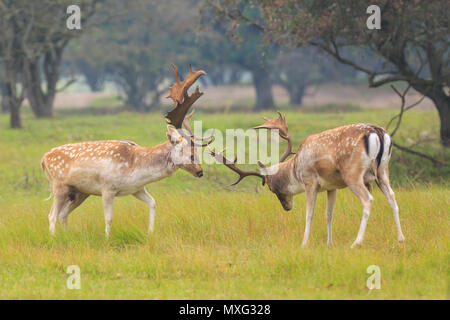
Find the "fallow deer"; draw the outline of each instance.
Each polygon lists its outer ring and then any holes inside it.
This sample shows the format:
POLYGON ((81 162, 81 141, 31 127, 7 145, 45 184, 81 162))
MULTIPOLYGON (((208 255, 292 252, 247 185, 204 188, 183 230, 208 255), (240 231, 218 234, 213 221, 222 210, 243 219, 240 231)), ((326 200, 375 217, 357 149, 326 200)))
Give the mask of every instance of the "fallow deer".
POLYGON ((67 217, 76 208, 90 195, 102 196, 105 220, 105 233, 108 238, 113 215, 113 198, 119 196, 132 195, 149 206, 149 232, 153 231, 155 215, 155 201, 145 188, 147 184, 163 179, 171 175, 180 167, 196 177, 202 177, 203 173, 202 168, 199 163, 195 146, 205 146, 214 140, 201 144, 194 143, 194 138, 188 124, 188 120, 192 115, 185 116, 193 103, 203 94, 199 90, 198 86, 192 95, 187 94, 189 87, 201 76, 207 74, 201 70, 194 72, 191 67, 185 79, 181 83, 177 67, 173 65, 176 81, 170 89, 169 98, 173 99, 174 109, 166 115, 168 126, 167 137, 169 141, 151 148, 142 147, 133 142, 117 140, 88 142, 69 144, 54 148, 43 156, 41 165, 49 181, 54 200, 49 216, 49 229, 51 234, 55 234, 55 225, 58 218, 63 226, 67 226, 67 217), (183 123, 189 134, 185 134, 181 128, 183 123))
POLYGON ((371 209, 373 198, 368 188, 369 184, 375 181, 388 200, 393 212, 397 230, 399 243, 405 240, 403 235, 399 219, 398 207, 389 180, 388 164, 391 154, 392 142, 390 137, 383 128, 369 124, 362 123, 340 127, 307 137, 300 146, 296 153, 291 152, 292 148, 292 141, 288 131, 286 120, 278 111, 279 117, 274 119, 264 119, 265 123, 254 128, 259 129, 278 130, 279 135, 289 143, 278 164, 268 167, 259 162, 259 172, 253 171, 243 171, 236 166, 237 157, 233 162, 225 158, 222 153, 217 153, 210 151, 217 161, 239 174, 239 178, 233 185, 238 183, 247 176, 256 176, 261 178, 263 185, 267 183, 268 187, 277 197, 286 211, 291 210, 293 205, 293 195, 305 192, 307 201, 305 230, 302 244, 302 248, 307 245, 318 192, 327 191, 327 204, 326 213, 328 240, 328 245, 332 245, 332 217, 338 189, 349 187, 362 203, 363 209, 362 219, 356 240, 352 244, 352 248, 362 243, 371 209), (284 161, 292 154, 296 154, 290 160, 284 161))

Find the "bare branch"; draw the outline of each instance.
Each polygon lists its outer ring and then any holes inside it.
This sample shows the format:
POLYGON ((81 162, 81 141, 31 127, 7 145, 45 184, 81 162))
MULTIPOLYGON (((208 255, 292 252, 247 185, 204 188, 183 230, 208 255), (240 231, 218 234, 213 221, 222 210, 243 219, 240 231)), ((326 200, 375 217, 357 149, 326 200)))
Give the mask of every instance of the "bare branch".
POLYGON ((398 119, 395 127, 393 131, 389 134, 393 137, 399 128, 401 123, 404 112, 411 109, 421 103, 425 97, 425 95, 422 95, 422 96, 419 100, 412 104, 406 107, 405 106, 406 99, 406 95, 411 87, 411 85, 408 85, 406 89, 401 93, 398 91, 394 85, 391 85, 391 87, 398 96, 400 97, 401 101, 401 105, 399 114, 391 118, 391 119, 386 126, 386 129, 390 128, 389 127, 395 119, 398 119))
POLYGON ((393 145, 400 150, 426 159, 436 164, 444 166, 447 165, 447 162, 444 162, 440 160, 434 158, 430 156, 420 152, 413 150, 410 149, 406 147, 399 145, 398 144, 394 142, 393 145))
POLYGON ((75 82, 76 82, 76 79, 74 78, 69 79, 61 88, 56 89, 56 92, 61 92, 63 91, 75 82))

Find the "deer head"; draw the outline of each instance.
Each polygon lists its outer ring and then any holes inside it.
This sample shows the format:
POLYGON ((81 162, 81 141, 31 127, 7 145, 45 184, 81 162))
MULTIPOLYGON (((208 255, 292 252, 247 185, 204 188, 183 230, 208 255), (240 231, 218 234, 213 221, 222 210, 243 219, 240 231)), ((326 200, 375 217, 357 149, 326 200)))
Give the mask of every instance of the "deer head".
POLYGON ((280 163, 267 168, 265 165, 258 161, 259 172, 253 171, 245 171, 240 169, 236 166, 237 158, 234 159, 234 161, 230 161, 223 156, 223 151, 220 153, 215 153, 214 151, 210 150, 211 155, 215 157, 218 162, 223 164, 233 171, 239 174, 238 180, 231 185, 236 185, 246 177, 249 176, 256 176, 262 179, 262 183, 263 185, 267 184, 269 188, 277 197, 285 210, 292 210, 293 196, 286 188, 286 184, 282 182, 286 178, 287 170, 283 170, 284 161, 292 154, 292 141, 288 131, 286 120, 278 111, 279 118, 269 119, 264 118, 265 123, 253 129, 265 129, 272 130, 276 129, 282 139, 287 140, 288 144, 287 148, 280 159, 280 163))
POLYGON ((174 146, 171 153, 172 161, 181 168, 189 172, 197 177, 203 176, 202 166, 199 163, 196 147, 203 147, 208 145, 213 142, 213 134, 207 138, 198 138, 194 136, 188 122, 193 113, 186 115, 190 108, 203 94, 197 86, 194 92, 190 96, 187 92, 199 77, 207 74, 201 70, 193 72, 191 65, 188 66, 190 70, 185 79, 181 82, 177 66, 173 65, 176 81, 174 85, 169 88, 170 92, 167 98, 172 98, 174 105, 174 109, 170 111, 166 114, 166 121, 169 123, 167 136, 170 143, 174 146), (194 141, 198 141, 209 140, 205 143, 198 144, 194 141), (183 124, 187 132, 187 134, 182 130, 183 124))
POLYGON ((263 118, 265 123, 253 129, 259 129, 278 130, 279 135, 282 139, 286 140, 288 144, 286 149, 282 156, 281 156, 279 164, 274 165, 271 167, 266 167, 265 165, 258 161, 259 171, 265 178, 269 188, 277 197, 285 210, 290 211, 293 205, 293 194, 287 189, 286 176, 289 172, 288 170, 283 170, 283 164, 288 157, 293 154, 292 149, 292 140, 289 133, 286 120, 279 111, 278 113, 279 117, 272 119, 263 118))

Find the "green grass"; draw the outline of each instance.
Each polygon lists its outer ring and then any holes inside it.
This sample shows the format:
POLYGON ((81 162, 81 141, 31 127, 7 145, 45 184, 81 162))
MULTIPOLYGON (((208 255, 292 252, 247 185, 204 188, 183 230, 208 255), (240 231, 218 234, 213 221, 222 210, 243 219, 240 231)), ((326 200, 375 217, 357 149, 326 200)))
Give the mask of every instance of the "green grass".
MULTIPOLYGON (((7 129, 7 117, 0 114, 0 298, 26 299, 80 299, 84 298, 161 299, 330 299, 448 299, 449 259, 449 168, 434 166, 425 160, 407 155, 395 150, 391 165, 391 174, 400 210, 400 216, 406 238, 405 244, 397 244, 393 218, 387 201, 378 190, 374 191, 375 200, 363 247, 355 250, 348 249, 356 236, 361 217, 361 206, 355 196, 348 190, 339 191, 333 224, 335 247, 326 247, 325 197, 322 193, 318 199, 309 248, 300 249, 305 217, 305 197, 299 194, 295 199, 294 211, 284 212, 274 195, 250 178, 235 188, 224 187, 233 181, 234 175, 218 165, 204 166, 205 177, 200 180, 180 171, 172 177, 151 185, 147 188, 157 202, 155 232, 151 236, 146 234, 148 215, 147 206, 131 197, 116 198, 111 240, 105 240, 101 199, 93 196, 69 216, 69 231, 65 232, 58 225, 56 238, 49 235, 47 217, 52 201, 42 201, 49 195, 47 182, 39 166, 41 156, 52 147, 74 141, 109 139, 128 139, 149 147, 165 140, 165 124, 160 114, 138 114, 123 112, 118 114, 101 116, 58 114, 54 120, 36 120, 25 112, 23 131, 7 129), (81 290, 67 290, 66 285, 66 267, 77 264, 81 270, 81 290), (371 264, 381 267, 381 289, 369 291, 366 287, 367 269, 371 264)), ((295 145, 299 144, 307 135, 344 124, 363 122, 385 125, 395 111, 382 110, 331 114, 286 112, 289 126, 295 145)), ((399 143, 408 144, 409 139, 418 140, 424 135, 437 140, 438 128, 429 124, 437 122, 437 114, 429 111, 413 111, 405 116, 404 123, 396 138, 399 143)), ((248 128, 261 122, 261 114, 203 114, 199 112, 194 118, 204 120, 203 129, 248 128)), ((418 149, 441 159, 448 159, 449 153, 434 142, 427 145, 418 145, 418 149)))

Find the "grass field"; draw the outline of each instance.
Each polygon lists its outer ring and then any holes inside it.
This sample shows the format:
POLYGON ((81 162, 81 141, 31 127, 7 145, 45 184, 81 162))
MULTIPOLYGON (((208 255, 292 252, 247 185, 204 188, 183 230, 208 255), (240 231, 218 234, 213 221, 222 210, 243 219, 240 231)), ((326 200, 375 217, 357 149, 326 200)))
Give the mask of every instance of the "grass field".
MULTIPOLYGON (((321 194, 318 200, 309 247, 300 249, 305 217, 305 195, 297 195, 293 211, 285 212, 274 195, 259 185, 257 179, 249 179, 235 188, 226 187, 235 177, 219 165, 204 166, 205 178, 195 179, 181 170, 172 177, 149 186, 148 190, 157 201, 155 233, 146 236, 148 213, 147 206, 131 197, 116 198, 111 240, 104 240, 103 212, 100 197, 91 197, 69 216, 69 231, 63 232, 58 225, 56 238, 49 235, 47 217, 52 201, 43 201, 49 194, 47 182, 39 166, 41 156, 52 147, 66 143, 86 140, 127 139, 149 147, 165 140, 165 124, 161 114, 145 114, 124 113, 94 117, 89 115, 75 116, 68 112, 60 113, 52 120, 35 120, 25 111, 24 130, 7 129, 7 116, 0 114, 0 299, 80 299, 84 298, 107 299, 328 299, 449 299, 449 211, 450 203, 449 168, 434 166, 425 160, 407 155, 395 149, 391 165, 391 175, 400 209, 400 216, 406 238, 405 244, 397 244, 393 217, 387 201, 378 189, 374 191, 375 200, 363 248, 350 250, 350 245, 356 236, 361 217, 361 204, 349 190, 339 191, 333 224, 335 247, 326 247, 325 196, 321 194), (66 289, 66 267, 77 264, 81 271, 81 290, 66 289), (381 268, 381 290, 368 290, 366 268, 375 264, 381 268)), ((296 146, 309 134, 349 123, 368 122, 384 126, 396 111, 384 110, 370 110, 357 112, 328 114, 286 112, 290 131, 296 146)), ((436 112, 421 110, 408 113, 395 140, 406 145, 415 143, 424 137, 436 141, 417 148, 440 159, 448 159, 450 154, 437 144, 438 128, 429 124, 438 122, 436 112)), ((204 129, 247 128, 261 123, 261 114, 198 114, 194 118, 202 119, 204 129)))

